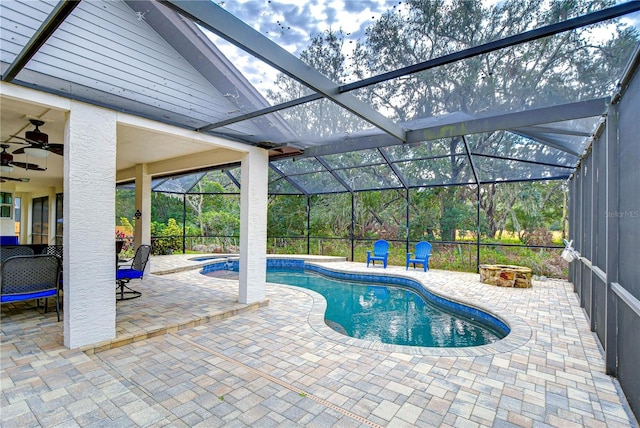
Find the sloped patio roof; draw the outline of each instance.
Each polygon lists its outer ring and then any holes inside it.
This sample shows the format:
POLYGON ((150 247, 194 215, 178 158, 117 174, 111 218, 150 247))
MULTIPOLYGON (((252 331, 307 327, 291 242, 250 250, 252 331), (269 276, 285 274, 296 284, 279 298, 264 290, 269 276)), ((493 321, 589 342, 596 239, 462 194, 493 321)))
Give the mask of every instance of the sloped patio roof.
MULTIPOLYGON (((270 193, 313 194, 384 189, 567 178, 574 171, 607 111, 621 76, 610 76, 609 86, 614 89, 585 90, 579 98, 558 97, 507 109, 495 106, 484 111, 445 111, 433 116, 415 115, 411 121, 395 121, 388 113, 375 110, 362 91, 384 94, 383 86, 454 65, 464 65, 467 60, 580 29, 640 12, 640 1, 631 1, 465 49, 350 83, 334 82, 212 1, 132 1, 33 2, 3 1, 0 5, 2 80, 148 118, 153 120, 271 150, 270 193), (269 102, 214 44, 212 33, 247 52, 259 66, 272 67, 305 87, 305 95, 277 104, 269 102), (289 117, 309 111, 321 104, 327 121, 336 116, 349 117, 350 127, 317 135, 289 117)), ((154 190, 186 192, 205 172, 184 170, 177 178, 155 177, 154 190)), ((2 142, 26 128, 16 117, 12 125, 3 119, 2 142)), ((230 164, 223 168, 231 183, 240 183, 239 169, 230 164)))

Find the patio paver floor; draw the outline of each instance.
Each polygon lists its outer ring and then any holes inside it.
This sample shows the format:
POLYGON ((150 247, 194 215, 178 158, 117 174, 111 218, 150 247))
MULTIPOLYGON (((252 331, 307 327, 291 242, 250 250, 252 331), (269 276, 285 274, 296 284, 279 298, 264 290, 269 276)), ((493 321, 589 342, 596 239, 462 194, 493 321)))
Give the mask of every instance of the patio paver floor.
MULTIPOLYGON (((562 281, 535 281, 532 289, 505 289, 480 283, 478 275, 443 271, 409 271, 409 275, 423 280, 432 290, 488 308, 516 325, 520 338, 505 346, 487 347, 469 352, 450 350, 408 350, 404 347, 374 346, 339 335, 321 323, 325 303, 317 295, 292 287, 267 285, 267 300, 251 307, 237 304, 237 282, 203 276, 196 269, 163 275, 151 275, 134 287, 144 293, 142 298, 117 303, 117 340, 81 350, 68 350, 62 346, 62 323, 55 323, 55 311, 46 314, 14 305, 3 305, 0 367, 2 427, 73 426, 91 427, 234 426, 342 426, 550 426, 637 427, 615 380, 604 374, 603 356, 570 284, 562 281)), ((193 265, 186 256, 152 257, 153 271, 166 271, 174 265, 193 265)), ((382 268, 367 268, 361 263, 333 262, 330 266, 351 271, 383 272, 382 268)), ((406 274, 403 267, 390 266, 385 273, 406 274)))

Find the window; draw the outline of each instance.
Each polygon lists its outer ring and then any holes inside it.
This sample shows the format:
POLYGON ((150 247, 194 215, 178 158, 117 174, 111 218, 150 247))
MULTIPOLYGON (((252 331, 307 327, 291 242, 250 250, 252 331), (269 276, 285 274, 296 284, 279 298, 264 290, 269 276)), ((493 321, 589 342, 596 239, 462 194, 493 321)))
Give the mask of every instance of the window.
POLYGON ((12 206, 13 202, 12 197, 12 193, 6 192, 0 192, 0 218, 12 218, 12 206))
POLYGON ((32 244, 48 244, 48 237, 49 219, 48 221, 49 212, 48 197, 42 197, 33 199, 32 216, 32 244))

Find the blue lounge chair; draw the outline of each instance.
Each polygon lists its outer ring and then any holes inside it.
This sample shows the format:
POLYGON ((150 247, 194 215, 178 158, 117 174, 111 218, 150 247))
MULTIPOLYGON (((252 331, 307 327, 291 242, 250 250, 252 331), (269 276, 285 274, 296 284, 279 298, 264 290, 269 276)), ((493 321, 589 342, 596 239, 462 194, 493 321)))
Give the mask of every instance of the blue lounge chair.
POLYGON ((415 253, 407 253, 406 260, 406 270, 412 262, 414 269, 417 264, 422 264, 425 272, 428 270, 428 264, 429 258, 431 254, 432 245, 426 241, 422 241, 417 243, 415 249, 415 253), (411 254, 415 254, 413 258, 411 254))
POLYGON ((389 243, 384 240, 379 240, 374 243, 374 247, 373 251, 367 251, 367 267, 369 266, 369 262, 373 262, 374 266, 376 260, 384 262, 383 263, 385 269, 387 266, 389 243))

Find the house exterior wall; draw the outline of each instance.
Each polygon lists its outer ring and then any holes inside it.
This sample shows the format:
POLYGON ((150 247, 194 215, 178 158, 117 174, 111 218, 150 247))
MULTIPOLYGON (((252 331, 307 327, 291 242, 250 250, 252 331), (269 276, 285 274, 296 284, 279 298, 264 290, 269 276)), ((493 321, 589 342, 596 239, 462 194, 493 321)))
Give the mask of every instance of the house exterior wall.
MULTIPOLYGON (((134 111, 149 118, 166 120, 168 110, 175 124, 192 128, 198 128, 213 121, 228 118, 228 113, 239 109, 197 70, 147 23, 143 13, 137 13, 122 1, 87 1, 80 3, 18 75, 17 80, 42 86, 45 81, 61 95, 77 99, 95 99, 96 90, 100 95, 101 105, 124 111, 134 111)), ((56 2, 2 2, 2 31, 0 35, 2 62, 11 63, 38 28, 46 15, 51 12, 56 2)))

